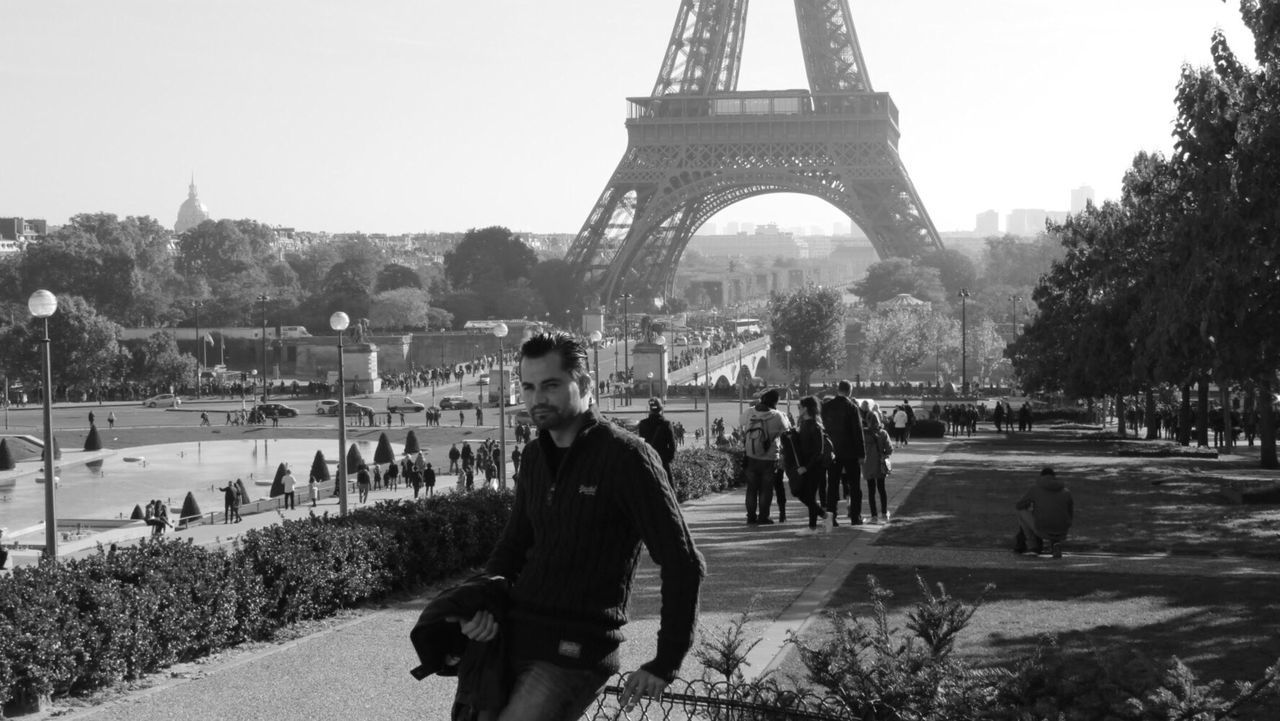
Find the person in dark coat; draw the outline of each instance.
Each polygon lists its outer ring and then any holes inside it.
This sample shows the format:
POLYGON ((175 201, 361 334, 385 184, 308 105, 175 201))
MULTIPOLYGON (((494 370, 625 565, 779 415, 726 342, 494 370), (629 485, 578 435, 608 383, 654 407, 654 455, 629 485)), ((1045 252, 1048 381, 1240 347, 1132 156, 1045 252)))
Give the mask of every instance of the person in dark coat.
POLYGON ((1015 553, 1025 553, 1029 543, 1036 554, 1044 552, 1044 541, 1049 540, 1053 558, 1061 558, 1061 544, 1066 538, 1074 519, 1074 505, 1072 495, 1051 467, 1044 467, 1036 483, 1015 503, 1020 527, 1015 539, 1015 553))
POLYGON ((861 463, 866 455, 863 436, 863 419, 861 410, 851 398, 852 384, 847 380, 841 380, 837 385, 837 395, 824 402, 821 407, 821 419, 834 448, 834 461, 827 471, 827 483, 822 496, 823 504, 827 512, 833 515, 832 524, 837 526, 838 506, 842 487, 847 490, 849 497, 848 521, 855 526, 861 524, 862 491, 861 486, 861 463))
POLYGON ((661 399, 655 397, 648 400, 649 414, 638 423, 638 435, 657 451, 667 475, 669 482, 673 481, 671 466, 676 450, 675 435, 671 422, 666 419, 663 414, 664 407, 661 399))
POLYGON ((809 529, 816 529, 818 519, 827 517, 817 498, 819 487, 825 485, 827 460, 825 456, 825 448, 829 442, 822 424, 817 397, 807 396, 799 400, 799 414, 796 434, 786 437, 782 448, 785 469, 794 479, 793 490, 797 498, 808 510, 809 529))

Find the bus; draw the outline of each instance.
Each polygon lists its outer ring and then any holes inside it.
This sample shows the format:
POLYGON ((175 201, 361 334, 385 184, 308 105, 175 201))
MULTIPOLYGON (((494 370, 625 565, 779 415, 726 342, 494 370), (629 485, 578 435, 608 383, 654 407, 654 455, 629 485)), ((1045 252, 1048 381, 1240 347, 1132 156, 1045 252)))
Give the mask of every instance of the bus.
POLYGON ((735 335, 745 333, 754 333, 758 334, 763 333, 760 319, 744 318, 725 321, 724 328, 727 333, 735 335))

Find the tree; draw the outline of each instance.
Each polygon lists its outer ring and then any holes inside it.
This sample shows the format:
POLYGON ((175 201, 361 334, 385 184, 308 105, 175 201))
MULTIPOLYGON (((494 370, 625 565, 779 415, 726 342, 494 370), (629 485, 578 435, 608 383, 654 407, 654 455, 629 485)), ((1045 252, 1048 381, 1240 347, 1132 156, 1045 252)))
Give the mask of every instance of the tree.
MULTIPOLYGON (((54 384, 72 387, 87 387, 114 379, 119 355, 118 335, 121 329, 117 324, 98 314, 94 308, 78 295, 59 296, 57 311, 48 319, 52 376, 54 384)), ((40 385, 43 365, 41 345, 43 331, 40 321, 32 321, 8 327, 0 335, 0 367, 8 368, 12 374, 30 386, 40 385)))
POLYGON ((979 273, 972 259, 965 253, 952 248, 931 251, 922 256, 918 262, 918 266, 937 269, 945 298, 954 298, 962 288, 972 289, 978 286, 979 273))
POLYGON ((909 308, 896 308, 888 310, 873 312, 864 327, 868 357, 873 370, 877 370, 895 383, 901 383, 908 372, 922 364, 933 348, 930 315, 926 312, 909 308))
POLYGON ((374 295, 370 300, 368 317, 373 328, 391 330, 427 330, 431 323, 431 309, 426 291, 409 287, 401 287, 374 295))
POLYGON ((868 270, 866 277, 854 285, 853 292, 861 298, 866 305, 871 306, 904 293, 932 303, 942 303, 947 300, 938 269, 917 265, 913 260, 904 258, 892 258, 873 264, 868 270))
POLYGON ((414 270, 403 265, 392 263, 384 266, 378 273, 375 286, 377 294, 402 288, 423 289, 423 281, 414 270))
POLYGON ((772 344, 775 351, 791 345, 791 363, 797 374, 801 388, 807 392, 810 377, 815 370, 839 368, 845 358, 845 310, 838 291, 809 284, 785 295, 774 293, 769 300, 768 310, 772 329, 772 344))
POLYGON ((47 288, 56 293, 74 291, 105 315, 117 321, 133 323, 155 322, 163 317, 171 301, 171 293, 177 285, 164 229, 150 217, 131 217, 121 220, 111 213, 77 214, 41 242, 29 245, 22 253, 20 264, 21 284, 6 285, 12 300, 21 300, 37 288, 47 288))
POLYGON ((483 285, 489 288, 500 288, 520 278, 528 278, 538 263, 536 254, 523 240, 504 227, 493 226, 469 230, 455 248, 444 255, 445 276, 454 289, 466 289, 479 290, 476 285, 483 285))
POLYGON ((197 370, 197 360, 192 356, 179 353, 174 336, 167 332, 158 332, 151 335, 141 346, 137 346, 131 350, 131 367, 130 378, 150 385, 162 387, 194 382, 197 370))

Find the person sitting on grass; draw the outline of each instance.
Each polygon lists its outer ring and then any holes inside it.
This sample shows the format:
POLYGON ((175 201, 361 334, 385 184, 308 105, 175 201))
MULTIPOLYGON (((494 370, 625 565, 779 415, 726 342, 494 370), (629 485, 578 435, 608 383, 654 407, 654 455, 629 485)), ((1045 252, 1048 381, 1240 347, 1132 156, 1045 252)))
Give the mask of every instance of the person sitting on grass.
POLYGON ((1037 481, 1016 503, 1020 528, 1015 538, 1014 551, 1019 554, 1027 552, 1029 543, 1036 554, 1044 553, 1044 544, 1047 539, 1054 558, 1061 558, 1061 544, 1066 538, 1074 517, 1074 507, 1072 495, 1061 480, 1057 479, 1052 467, 1044 467, 1037 481))

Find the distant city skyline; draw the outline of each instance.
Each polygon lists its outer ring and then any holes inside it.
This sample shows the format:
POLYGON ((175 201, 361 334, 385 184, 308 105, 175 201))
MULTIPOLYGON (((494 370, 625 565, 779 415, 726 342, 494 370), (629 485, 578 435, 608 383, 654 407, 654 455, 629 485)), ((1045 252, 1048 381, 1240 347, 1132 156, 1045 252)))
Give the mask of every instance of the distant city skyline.
MULTIPOLYGON (((55 225, 82 211, 149 216, 172 228, 192 174, 214 218, 242 218, 314 231, 386 233, 445 232, 495 224, 534 233, 577 233, 625 146, 625 97, 649 94, 680 2, 647 0, 489 4, 382 0, 376 10, 330 0, 274 0, 270 3, 124 0, 108 4, 50 0, 5 6, 6 40, 0 44, 0 78, 19 106, 0 116, 0 136, 12 139, 0 179, 0 215, 44 219, 55 225)), ((855 24, 874 88, 891 94, 901 113, 901 156, 939 231, 973 231, 977 214, 989 209, 1067 210, 1070 190, 1092 185, 1098 202, 1117 197, 1123 173, 1138 151, 1170 152, 1175 88, 1181 64, 1207 65, 1211 31, 1221 26, 1237 52, 1251 58, 1252 45, 1233 4, 1202 0, 1093 0, 1045 4, 998 0, 976 4, 921 0, 908 4, 852 4, 855 24)), ((751 4, 739 90, 782 89, 806 86, 791 1, 751 4)), ((820 199, 786 194, 754 198, 728 208, 710 222, 776 222, 780 227, 831 228, 848 220, 820 199)))

